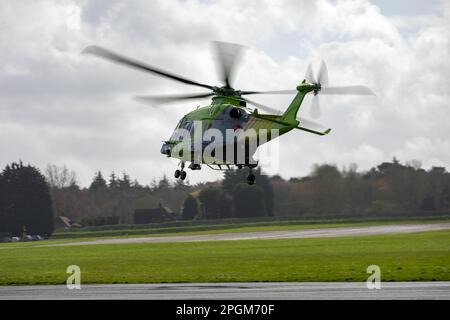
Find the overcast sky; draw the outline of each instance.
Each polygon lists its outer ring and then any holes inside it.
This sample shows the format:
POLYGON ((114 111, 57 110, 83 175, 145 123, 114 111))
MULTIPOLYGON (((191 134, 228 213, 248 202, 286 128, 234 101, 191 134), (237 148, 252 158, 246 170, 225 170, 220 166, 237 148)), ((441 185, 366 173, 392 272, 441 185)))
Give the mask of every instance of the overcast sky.
MULTIPOLYGON (((361 171, 396 156, 400 161, 421 160, 425 169, 434 166, 450 166, 450 95, 450 5, 448 1, 328 0, 308 1, 173 0, 99 1, 14 1, 0 0, 0 166, 21 159, 43 169, 48 164, 66 165, 76 171, 81 184, 88 185, 95 171, 101 169, 104 173, 125 171, 144 184, 165 174, 171 177, 178 163, 159 154, 161 141, 167 139, 181 116, 208 100, 154 108, 137 103, 131 97, 137 94, 196 92, 200 90, 80 54, 87 45, 100 45, 205 83, 218 84, 209 40, 221 40, 248 45, 235 84, 236 89, 255 90, 293 89, 303 78, 307 64, 311 61, 317 66, 321 58, 327 62, 332 85, 366 84, 376 92, 377 97, 322 97, 322 124, 333 129, 331 135, 320 137, 296 130, 280 138, 280 163, 274 172, 286 178, 309 174, 314 163, 332 163, 340 167, 355 162, 361 171)), ((292 97, 259 96, 256 100, 284 111, 292 97)), ((200 172, 188 171, 190 183, 217 179, 221 174, 205 168, 200 172)), ((308 117, 309 99, 299 113, 308 117)))

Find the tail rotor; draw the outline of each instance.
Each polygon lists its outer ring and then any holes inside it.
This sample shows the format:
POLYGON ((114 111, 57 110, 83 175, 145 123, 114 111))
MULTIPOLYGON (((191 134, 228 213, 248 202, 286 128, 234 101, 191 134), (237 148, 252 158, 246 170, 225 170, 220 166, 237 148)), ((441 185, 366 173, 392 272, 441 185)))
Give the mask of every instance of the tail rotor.
POLYGON ((335 95, 375 95, 373 91, 369 88, 365 86, 329 86, 328 84, 329 80, 328 75, 328 69, 324 61, 322 59, 317 77, 314 76, 313 68, 311 63, 308 65, 305 76, 305 80, 309 83, 314 86, 313 94, 314 94, 309 112, 311 117, 316 119, 321 116, 321 109, 318 94, 335 95))

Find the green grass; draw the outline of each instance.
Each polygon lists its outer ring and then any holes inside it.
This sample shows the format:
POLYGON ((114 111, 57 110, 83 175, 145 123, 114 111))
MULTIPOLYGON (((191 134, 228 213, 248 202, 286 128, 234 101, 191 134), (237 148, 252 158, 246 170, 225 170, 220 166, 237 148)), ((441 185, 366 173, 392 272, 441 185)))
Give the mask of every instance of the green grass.
POLYGON ((182 231, 176 232, 170 228, 146 229, 137 234, 110 236, 106 233, 99 237, 94 236, 98 232, 84 232, 79 234, 78 237, 62 238, 58 238, 49 240, 34 242, 0 243, 0 250, 6 248, 30 247, 51 244, 57 244, 96 240, 103 239, 112 239, 150 237, 182 236, 236 233, 279 231, 306 230, 315 229, 349 227, 359 227, 383 225, 400 224, 438 223, 449 223, 450 219, 441 219, 432 221, 416 220, 405 220, 398 221, 394 220, 382 221, 357 222, 323 223, 312 223, 306 224, 297 222, 290 224, 279 224, 258 226, 232 225, 203 226, 199 227, 208 227, 205 230, 201 228, 197 231, 182 231), (209 227, 216 227, 211 229, 209 227))
POLYGON ((366 269, 370 264, 380 265, 382 281, 415 281, 450 280, 450 231, 439 231, 422 233, 346 238, 255 240, 257 241, 228 241, 183 243, 128 244, 35 248, 0 250, 0 284, 64 284, 68 276, 65 272, 68 265, 75 264, 80 266, 82 271, 82 283, 154 283, 177 282, 270 281, 363 281, 367 279, 366 269))

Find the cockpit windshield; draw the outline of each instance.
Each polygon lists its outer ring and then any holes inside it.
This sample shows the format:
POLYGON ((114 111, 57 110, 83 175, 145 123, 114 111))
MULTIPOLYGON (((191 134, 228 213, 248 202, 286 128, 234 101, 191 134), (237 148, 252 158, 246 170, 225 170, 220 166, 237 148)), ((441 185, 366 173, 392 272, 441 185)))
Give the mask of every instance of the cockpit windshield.
POLYGON ((178 124, 170 139, 170 140, 177 141, 181 141, 185 140, 191 136, 192 136, 194 129, 194 123, 192 120, 188 120, 184 118, 178 123, 178 124))

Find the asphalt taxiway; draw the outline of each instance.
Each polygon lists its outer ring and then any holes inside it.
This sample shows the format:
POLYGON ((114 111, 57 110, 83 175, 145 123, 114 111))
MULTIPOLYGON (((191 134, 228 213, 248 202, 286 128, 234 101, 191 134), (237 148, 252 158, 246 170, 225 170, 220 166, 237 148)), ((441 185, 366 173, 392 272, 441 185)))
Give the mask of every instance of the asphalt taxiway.
POLYGON ((368 289, 366 283, 356 282, 340 283, 202 283, 160 284, 126 284, 104 285, 82 285, 80 290, 69 290, 65 285, 47 286, 6 286, 0 287, 0 300, 16 300, 20 299, 33 300, 57 300, 76 299, 94 300, 98 299, 105 300, 123 300, 127 299, 148 300, 231 300, 235 299, 242 300, 307 300, 311 299, 326 300, 393 300, 400 299, 404 300, 429 299, 450 300, 450 282, 393 282, 381 283, 381 289, 368 289))
POLYGON ((34 247, 63 246, 96 245, 107 244, 153 243, 186 242, 217 241, 242 240, 275 239, 310 238, 350 237, 378 235, 410 233, 446 230, 450 230, 450 223, 435 223, 433 224, 404 224, 357 227, 345 227, 281 231, 248 232, 244 233, 229 233, 217 234, 195 235, 184 236, 142 237, 119 238, 107 239, 98 239, 90 241, 82 241, 56 244, 38 245, 34 247))

